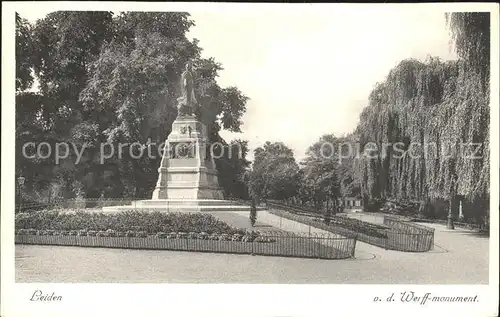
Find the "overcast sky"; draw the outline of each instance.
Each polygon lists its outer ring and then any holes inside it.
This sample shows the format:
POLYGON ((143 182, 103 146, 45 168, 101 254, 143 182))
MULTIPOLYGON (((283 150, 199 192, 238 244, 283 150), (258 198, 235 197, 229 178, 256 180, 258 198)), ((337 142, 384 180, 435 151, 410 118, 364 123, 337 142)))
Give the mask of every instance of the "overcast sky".
MULTIPOLYGON (((361 110, 367 103, 368 94, 377 82, 383 81, 388 72, 402 60, 409 58, 425 59, 428 54, 446 59, 455 58, 449 47, 449 34, 446 26, 443 12, 424 7, 406 6, 389 10, 382 6, 365 10, 356 9, 352 6, 338 7, 284 5, 283 9, 253 10, 243 9, 227 11, 190 11, 195 24, 188 37, 199 39, 205 57, 213 57, 224 66, 218 81, 221 86, 236 86, 251 98, 248 103, 241 134, 222 132, 223 137, 227 140, 239 138, 248 140, 252 150, 268 141, 282 141, 293 149, 297 158, 303 157, 307 147, 327 133, 343 134, 351 132, 356 127, 361 110)), ((24 17, 32 21, 48 13, 38 10, 18 12, 24 17)))

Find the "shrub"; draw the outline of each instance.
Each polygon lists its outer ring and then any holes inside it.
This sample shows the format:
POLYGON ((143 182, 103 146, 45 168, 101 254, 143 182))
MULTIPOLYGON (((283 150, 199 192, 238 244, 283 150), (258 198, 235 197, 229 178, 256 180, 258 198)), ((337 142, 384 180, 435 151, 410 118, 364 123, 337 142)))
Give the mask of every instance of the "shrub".
POLYGON ((168 237, 168 234, 164 232, 158 232, 156 235, 157 238, 163 239, 168 237))
POLYGON ((18 229, 17 234, 20 235, 26 235, 27 233, 27 229, 21 228, 23 229, 18 229))
POLYGON ((235 234, 233 235, 231 240, 234 241, 241 241, 242 235, 238 234, 235 234))
POLYGON ((85 229, 81 230, 79 230, 77 234, 79 236, 87 236, 88 234, 87 230, 85 229))
POLYGON ((207 240, 209 236, 208 233, 204 232, 202 232, 198 234, 197 239, 203 240, 207 240))
POLYGON ((255 238, 254 242, 267 243, 273 242, 273 240, 268 237, 260 235, 255 238))
POLYGON ((244 235, 241 240, 243 242, 252 242, 253 240, 251 236, 249 235, 244 235))
POLYGON ((97 232, 98 231, 93 230, 89 230, 88 232, 87 230, 87 235, 90 236, 96 236, 97 232))
POLYGON ((106 230, 106 232, 107 236, 111 237, 115 237, 116 235, 116 231, 111 229, 110 229, 106 230))

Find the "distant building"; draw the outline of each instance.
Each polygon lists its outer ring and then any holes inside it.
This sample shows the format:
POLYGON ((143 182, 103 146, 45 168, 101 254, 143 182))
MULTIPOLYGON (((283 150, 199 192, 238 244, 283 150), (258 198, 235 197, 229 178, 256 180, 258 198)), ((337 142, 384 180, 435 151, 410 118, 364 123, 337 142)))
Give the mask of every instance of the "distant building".
POLYGON ((344 208, 349 209, 358 209, 362 208, 362 200, 361 198, 351 197, 345 197, 340 199, 340 202, 343 203, 344 208))

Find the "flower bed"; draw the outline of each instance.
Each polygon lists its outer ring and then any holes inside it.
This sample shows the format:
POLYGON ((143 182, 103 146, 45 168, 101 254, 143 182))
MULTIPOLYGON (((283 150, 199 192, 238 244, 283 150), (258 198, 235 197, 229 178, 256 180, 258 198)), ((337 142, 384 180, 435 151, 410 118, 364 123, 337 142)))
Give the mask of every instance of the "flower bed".
POLYGON ((257 231, 248 231, 243 234, 236 233, 231 235, 224 233, 214 233, 210 234, 206 232, 202 232, 198 233, 194 232, 172 232, 168 233, 164 232, 158 232, 155 234, 149 234, 144 231, 130 231, 123 232, 110 229, 104 231, 88 230, 54 230, 18 229, 15 232, 17 236, 67 236, 90 237, 125 237, 129 238, 134 237, 140 238, 155 237, 161 239, 179 239, 202 240, 227 241, 242 242, 246 243, 253 242, 266 243, 275 242, 274 238, 265 235, 257 231))
MULTIPOLYGON (((386 230, 389 229, 386 227, 350 218, 333 216, 330 219, 330 226, 339 226, 347 230, 377 238, 387 238, 386 230)), ((314 218, 313 221, 322 222, 323 220, 318 218, 314 218)))
POLYGON ((15 229, 26 229, 68 231, 68 232, 86 230, 91 235, 95 234, 91 231, 105 231, 109 229, 118 232, 126 232, 130 230, 136 232, 144 232, 148 234, 155 234, 159 232, 196 232, 200 233, 205 232, 209 234, 216 233, 222 233, 230 235, 238 234, 245 235, 245 230, 234 228, 222 221, 209 214, 193 213, 164 213, 156 211, 126 211, 112 214, 104 213, 77 211, 73 213, 64 213, 56 211, 37 211, 39 212, 21 213, 15 215, 15 229))

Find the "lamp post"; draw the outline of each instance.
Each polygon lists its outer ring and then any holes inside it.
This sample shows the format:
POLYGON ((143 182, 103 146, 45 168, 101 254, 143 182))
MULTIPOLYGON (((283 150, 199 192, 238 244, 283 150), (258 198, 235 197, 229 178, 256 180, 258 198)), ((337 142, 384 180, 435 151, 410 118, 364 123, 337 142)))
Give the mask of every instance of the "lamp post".
POLYGON ((25 178, 23 176, 19 176, 17 179, 18 189, 18 199, 19 207, 18 211, 21 211, 22 198, 22 194, 21 191, 24 184, 25 178))

